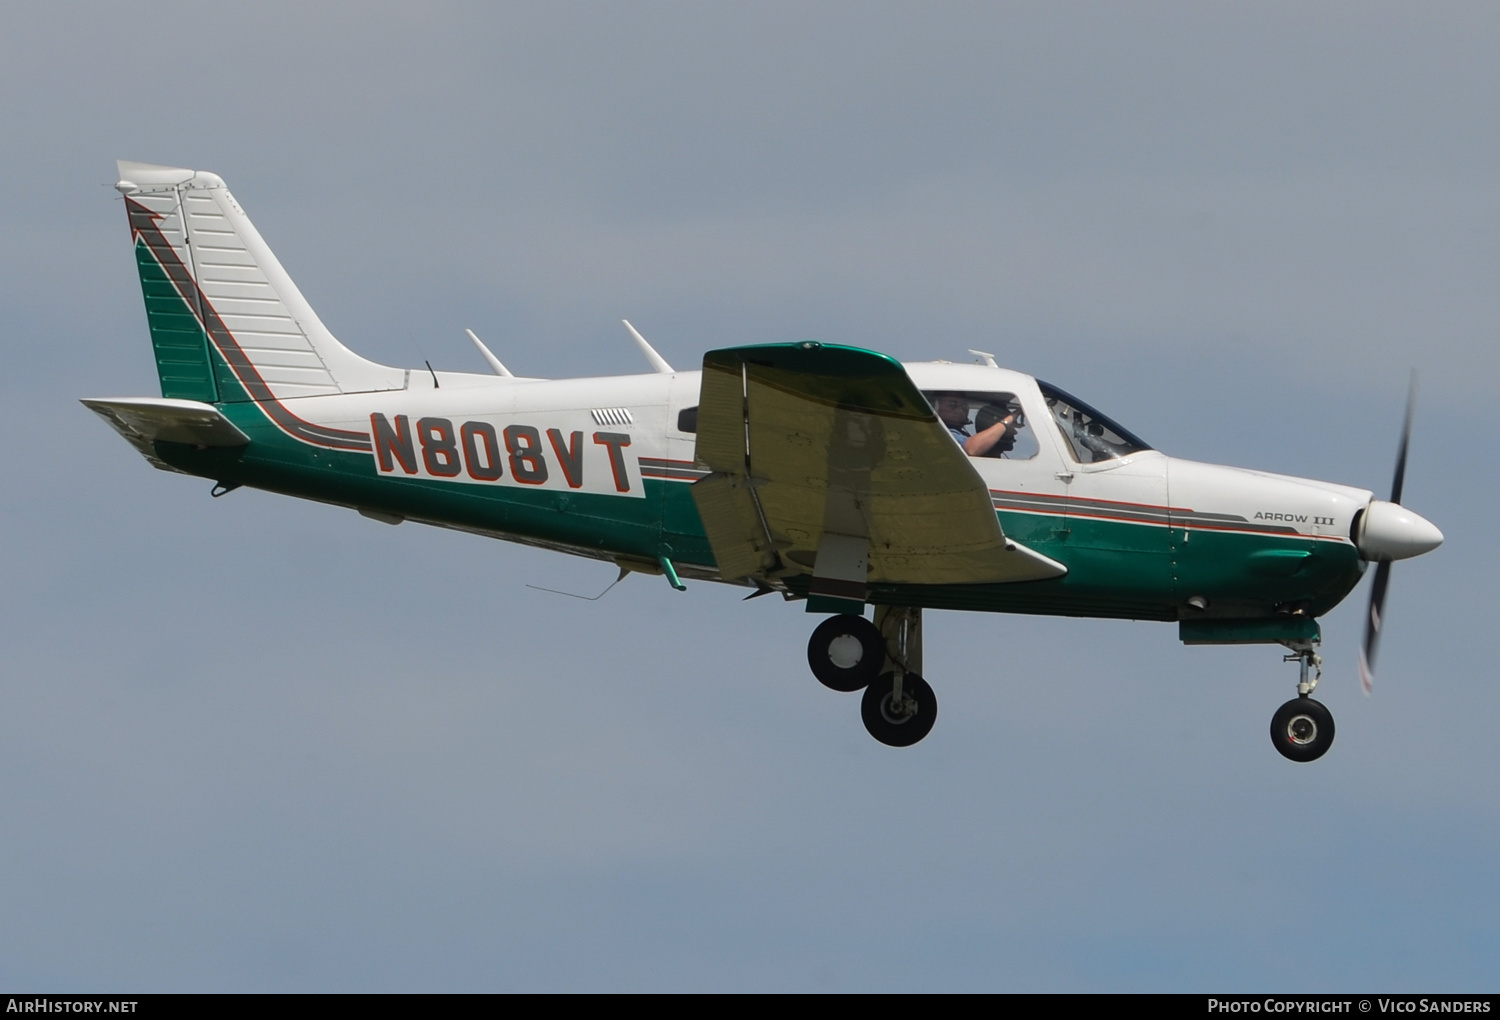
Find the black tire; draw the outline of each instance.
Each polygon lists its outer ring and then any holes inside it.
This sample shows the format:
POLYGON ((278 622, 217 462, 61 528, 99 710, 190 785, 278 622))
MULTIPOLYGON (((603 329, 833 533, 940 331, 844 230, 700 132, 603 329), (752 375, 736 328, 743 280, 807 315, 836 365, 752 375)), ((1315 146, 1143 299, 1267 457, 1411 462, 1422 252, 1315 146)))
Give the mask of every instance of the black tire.
POLYGON ((815 629, 808 643, 808 663, 815 677, 823 684, 833 690, 847 693, 863 689, 880 674, 885 662, 885 643, 879 630, 871 622, 860 616, 844 614, 827 619, 815 629))
POLYGON ((1324 705, 1309 697, 1297 697, 1283 704, 1274 714, 1270 729, 1271 739, 1278 752, 1292 761, 1309 762, 1320 758, 1330 747, 1334 739, 1335 729, 1332 715, 1324 705))
POLYGON ((862 701, 861 712, 865 727, 874 738, 884 744, 895 747, 911 746, 924 738, 933 728, 937 712, 937 703, 934 692, 924 679, 913 673, 905 674, 903 680, 903 694, 916 700, 916 712, 905 718, 894 717, 889 710, 894 684, 894 672, 888 672, 881 675, 866 688, 862 701))

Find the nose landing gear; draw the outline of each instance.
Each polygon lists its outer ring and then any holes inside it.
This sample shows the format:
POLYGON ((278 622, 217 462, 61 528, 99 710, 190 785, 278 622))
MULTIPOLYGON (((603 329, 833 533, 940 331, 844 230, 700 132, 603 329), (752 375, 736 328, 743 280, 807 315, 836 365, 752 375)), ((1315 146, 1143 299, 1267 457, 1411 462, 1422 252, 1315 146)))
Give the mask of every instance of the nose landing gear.
POLYGON ((1293 654, 1285 656, 1286 661, 1299 661, 1301 669, 1297 697, 1283 704, 1273 716, 1270 729, 1271 741, 1280 754, 1292 761, 1307 762, 1320 758, 1331 746, 1335 733, 1333 718, 1327 707, 1310 697, 1321 676, 1321 659, 1310 644, 1293 648, 1293 654))
POLYGON ((850 692, 865 689, 860 712, 867 731, 887 746, 905 747, 917 743, 932 730, 938 705, 933 690, 921 676, 921 608, 877 606, 874 624, 852 613, 833 617, 820 624, 809 641, 807 660, 817 680, 835 691, 850 692))

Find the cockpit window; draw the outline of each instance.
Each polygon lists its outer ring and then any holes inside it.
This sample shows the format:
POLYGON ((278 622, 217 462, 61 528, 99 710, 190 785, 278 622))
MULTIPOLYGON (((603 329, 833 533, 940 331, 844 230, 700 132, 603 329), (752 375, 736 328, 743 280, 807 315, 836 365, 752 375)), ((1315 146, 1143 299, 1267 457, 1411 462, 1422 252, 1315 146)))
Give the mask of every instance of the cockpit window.
POLYGON ((1152 449, 1147 444, 1111 420, 1065 392, 1048 384, 1038 381, 1044 399, 1075 460, 1081 463, 1096 463, 1126 456, 1139 451, 1152 449))
POLYGON ((970 456, 1019 460, 1033 458, 1039 449, 1033 429, 1029 428, 1018 397, 1010 392, 950 391, 925 391, 924 395, 952 436, 970 456))

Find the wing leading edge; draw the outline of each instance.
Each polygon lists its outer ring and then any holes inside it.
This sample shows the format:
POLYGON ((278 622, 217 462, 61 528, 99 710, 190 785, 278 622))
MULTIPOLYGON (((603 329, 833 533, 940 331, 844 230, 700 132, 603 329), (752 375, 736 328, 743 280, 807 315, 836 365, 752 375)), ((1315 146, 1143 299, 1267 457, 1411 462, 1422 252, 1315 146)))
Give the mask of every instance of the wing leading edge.
POLYGON ((1004 537, 985 483, 900 365, 893 358, 857 348, 811 343, 732 348, 708 352, 704 357, 696 446, 697 460, 713 473, 693 484, 693 493, 722 577, 771 579, 810 573, 812 595, 862 604, 868 583, 953 584, 1005 583, 1062 576, 1067 568, 1004 537))

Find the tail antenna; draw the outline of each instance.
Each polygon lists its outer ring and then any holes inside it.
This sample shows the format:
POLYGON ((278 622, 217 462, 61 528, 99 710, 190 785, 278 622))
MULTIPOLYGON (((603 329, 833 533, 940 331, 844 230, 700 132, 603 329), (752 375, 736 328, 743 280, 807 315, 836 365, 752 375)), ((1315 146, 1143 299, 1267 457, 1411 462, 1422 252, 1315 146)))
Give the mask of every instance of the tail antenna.
POLYGON ((655 372, 663 374, 671 374, 675 371, 670 365, 646 340, 629 321, 621 319, 623 324, 642 351, 655 372))
POLYGON ((502 377, 513 377, 513 373, 488 349, 472 330, 466 328, 465 332, 490 367, 493 373, 502 377))

